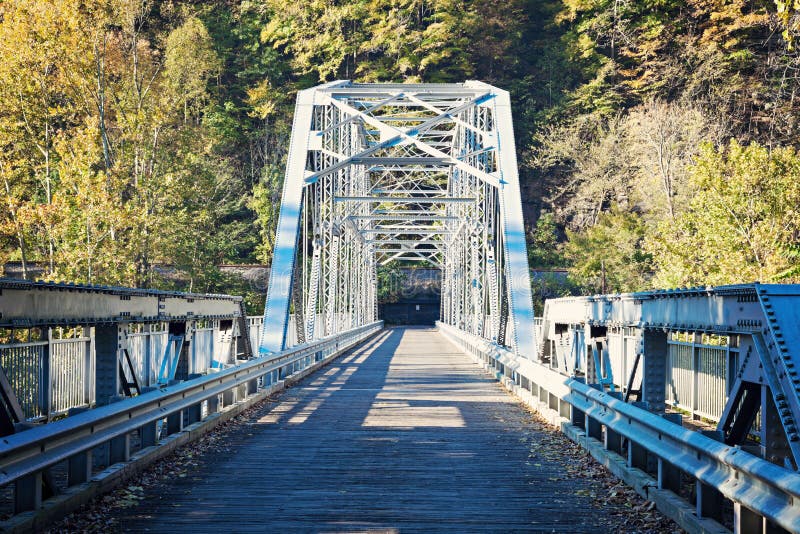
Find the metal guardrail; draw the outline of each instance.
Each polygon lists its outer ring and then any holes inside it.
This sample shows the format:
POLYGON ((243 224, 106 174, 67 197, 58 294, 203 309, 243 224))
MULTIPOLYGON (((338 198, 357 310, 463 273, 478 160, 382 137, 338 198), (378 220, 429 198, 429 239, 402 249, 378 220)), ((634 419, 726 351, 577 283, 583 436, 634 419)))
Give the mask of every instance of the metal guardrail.
POLYGON ((16 482, 16 512, 37 509, 41 502, 41 478, 44 471, 65 460, 70 462, 70 486, 87 481, 87 461, 91 472, 91 450, 107 443, 111 450, 109 463, 127 461, 130 455, 129 434, 138 430, 141 436, 142 448, 158 444, 158 423, 166 419, 167 435, 181 430, 184 425, 200 421, 203 403, 207 402, 208 414, 219 410, 219 396, 240 386, 247 385, 248 394, 255 393, 260 385, 266 386, 289 374, 300 371, 330 355, 347 349, 380 330, 383 325, 382 320, 340 334, 294 347, 282 352, 261 357, 231 368, 143 394, 134 398, 95 409, 3 438, 0 442, 0 487, 16 482), (81 475, 73 476, 76 471, 82 471, 81 475))
MULTIPOLYGON (((543 365, 517 356, 505 349, 475 336, 438 322, 439 330, 466 352, 498 369, 498 378, 505 377, 528 390, 560 415, 563 423, 572 424, 584 430, 587 436, 603 441, 603 426, 606 434, 606 447, 620 453, 619 436, 628 440, 628 466, 638 467, 632 448, 642 449, 657 459, 659 476, 656 482, 659 489, 670 489, 664 475, 669 469, 678 469, 693 477, 699 484, 711 487, 733 502, 792 532, 800 532, 800 475, 746 452, 739 447, 729 446, 696 432, 687 429, 653 413, 618 399, 613 395, 596 389, 576 379, 563 376, 543 365), (616 436, 618 444, 609 446, 609 436, 616 436)), ((702 491, 697 491, 697 510, 703 511, 702 491)))

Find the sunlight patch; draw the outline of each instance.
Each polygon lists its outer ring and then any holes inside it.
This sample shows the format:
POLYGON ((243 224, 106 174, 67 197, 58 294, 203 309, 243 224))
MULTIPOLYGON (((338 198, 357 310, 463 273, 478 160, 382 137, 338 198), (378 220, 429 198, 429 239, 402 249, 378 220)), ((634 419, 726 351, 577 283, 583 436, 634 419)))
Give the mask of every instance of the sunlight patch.
POLYGON ((466 426, 465 422, 459 409, 453 406, 411 406, 407 403, 401 402, 375 402, 371 407, 362 425, 364 427, 381 427, 404 428, 429 427, 454 428, 461 428, 466 426))

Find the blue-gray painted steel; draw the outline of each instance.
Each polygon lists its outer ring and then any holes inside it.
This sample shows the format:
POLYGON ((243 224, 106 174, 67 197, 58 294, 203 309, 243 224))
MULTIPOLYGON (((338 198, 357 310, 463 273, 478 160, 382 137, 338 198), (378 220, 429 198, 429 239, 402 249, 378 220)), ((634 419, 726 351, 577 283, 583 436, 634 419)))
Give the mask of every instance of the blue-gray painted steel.
MULTIPOLYGON (((800 532, 800 508, 796 504, 800 499, 800 475, 746 452, 739 447, 727 445, 676 424, 658 415, 620 400, 612 393, 599 390, 581 380, 565 376, 539 363, 522 359, 507 350, 456 328, 438 322, 439 329, 450 339, 467 352, 483 360, 496 361, 509 370, 505 373, 498 373, 498 378, 509 380, 512 375, 523 377, 530 385, 527 389, 541 388, 576 410, 659 458, 685 472, 700 482, 716 489, 726 497, 792 532, 800 532)), ((569 424, 569 419, 563 418, 561 424, 569 424)))
POLYGON ((458 84, 357 84, 341 81, 302 91, 298 95, 260 347, 261 354, 280 351, 286 346, 290 299, 294 304, 299 334, 311 339, 374 320, 377 304, 377 266, 393 261, 427 261, 443 269, 445 292, 441 314, 446 323, 459 324, 488 339, 507 339, 513 350, 522 355, 537 354, 531 291, 509 93, 476 80, 458 84), (407 206, 420 218, 404 218, 407 226, 389 231, 379 224, 402 217, 407 206), (431 244, 436 246, 410 250, 403 245, 431 244), (387 235, 366 241, 363 235, 387 235), (385 205, 397 205, 391 213, 386 213, 385 205), (510 324, 508 333, 498 331, 510 324))
POLYGON ((240 385, 249 383, 280 369, 299 370, 315 362, 319 354, 331 354, 348 348, 381 329, 382 321, 365 326, 317 341, 300 345, 277 354, 254 359, 235 367, 188 381, 144 393, 139 396, 80 413, 71 417, 5 437, 0 444, 0 487, 32 474, 36 474, 60 462, 143 427, 211 399, 240 385))

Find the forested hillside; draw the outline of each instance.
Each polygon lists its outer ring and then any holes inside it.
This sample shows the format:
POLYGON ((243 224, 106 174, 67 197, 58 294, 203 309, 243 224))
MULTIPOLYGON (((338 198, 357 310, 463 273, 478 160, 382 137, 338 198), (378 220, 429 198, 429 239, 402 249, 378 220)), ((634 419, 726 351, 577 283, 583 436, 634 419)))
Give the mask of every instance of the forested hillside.
POLYGON ((479 79, 511 90, 534 267, 570 266, 572 286, 550 291, 610 291, 692 284, 716 284, 747 280, 790 281, 800 277, 800 156, 796 152, 800 130, 798 17, 793 3, 734 0, 520 0, 498 1, 454 0, 173 0, 4 0, 0 5, 0 260, 45 265, 47 278, 146 287, 179 287, 196 291, 245 291, 220 274, 219 263, 269 263, 295 91, 326 81, 345 78, 361 81, 457 81, 479 79))

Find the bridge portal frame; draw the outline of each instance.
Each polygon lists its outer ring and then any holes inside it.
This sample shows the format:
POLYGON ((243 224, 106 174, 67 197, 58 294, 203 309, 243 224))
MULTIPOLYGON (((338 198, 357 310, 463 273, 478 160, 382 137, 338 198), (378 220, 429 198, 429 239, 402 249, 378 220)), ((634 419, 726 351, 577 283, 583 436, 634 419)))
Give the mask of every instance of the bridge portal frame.
POLYGON ((360 84, 339 80, 298 93, 264 317, 265 325, 258 348, 261 354, 276 353, 286 348, 290 312, 294 312, 299 343, 375 321, 377 313, 377 266, 396 260, 425 261, 443 270, 442 321, 525 354, 537 354, 529 272, 509 93, 476 80, 458 84, 360 84))

